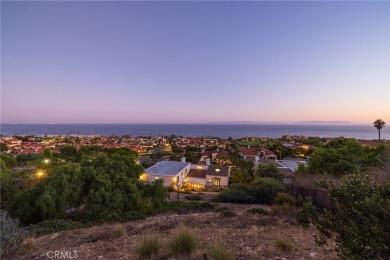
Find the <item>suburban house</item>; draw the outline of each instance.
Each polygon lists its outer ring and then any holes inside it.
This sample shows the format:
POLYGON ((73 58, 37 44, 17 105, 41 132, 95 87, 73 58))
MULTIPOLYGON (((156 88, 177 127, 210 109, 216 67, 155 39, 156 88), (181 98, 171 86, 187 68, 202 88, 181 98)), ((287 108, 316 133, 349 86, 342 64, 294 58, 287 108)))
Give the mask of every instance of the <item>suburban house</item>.
POLYGON ((182 161, 183 162, 169 161, 162 161, 146 169, 144 173, 140 177, 141 180, 149 182, 152 182, 159 179, 163 179, 165 187, 171 186, 175 187, 177 185, 182 186, 184 178, 186 177, 190 170, 191 163, 182 161))
POLYGON ((231 160, 230 162, 229 152, 222 150, 217 149, 216 151, 205 151, 203 152, 200 160, 200 164, 204 164, 209 165, 212 163, 210 162, 217 164, 224 165, 228 164, 232 164, 231 160))
POLYGON ((260 157, 261 159, 270 160, 277 160, 277 155, 273 152, 263 147, 260 147, 260 157))
POLYGON ((141 175, 140 179, 149 182, 159 179, 163 179, 165 187, 171 186, 176 188, 177 183, 180 187, 185 186, 194 189, 200 189, 218 187, 224 188, 228 186, 230 174, 230 166, 206 165, 199 165, 186 162, 182 159, 182 162, 170 161, 165 161, 159 162, 155 165, 145 170, 145 172, 141 175))
POLYGON ((254 165, 257 166, 259 162, 260 158, 259 153, 257 148, 247 148, 243 147, 241 148, 240 149, 240 155, 244 160, 248 160, 253 161, 254 165))

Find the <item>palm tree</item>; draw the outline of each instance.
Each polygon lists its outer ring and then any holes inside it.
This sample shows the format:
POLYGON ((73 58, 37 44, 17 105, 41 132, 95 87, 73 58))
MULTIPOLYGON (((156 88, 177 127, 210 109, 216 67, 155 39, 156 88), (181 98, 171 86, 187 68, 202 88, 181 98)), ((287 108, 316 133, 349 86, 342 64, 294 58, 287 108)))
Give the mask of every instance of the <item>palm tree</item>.
POLYGON ((381 130, 384 126, 385 128, 385 122, 383 120, 379 119, 378 119, 373 123, 374 127, 378 129, 379 137, 379 141, 381 140, 380 133, 381 130))

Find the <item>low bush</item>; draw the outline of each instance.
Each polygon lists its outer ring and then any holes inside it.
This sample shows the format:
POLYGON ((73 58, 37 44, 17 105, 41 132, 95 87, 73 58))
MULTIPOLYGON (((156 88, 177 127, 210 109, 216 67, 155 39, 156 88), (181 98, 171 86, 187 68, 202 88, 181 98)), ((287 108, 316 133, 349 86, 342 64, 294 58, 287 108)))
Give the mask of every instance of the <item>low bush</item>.
POLYGON ((276 194, 285 190, 283 184, 274 179, 270 178, 259 178, 255 183, 249 184, 234 184, 230 185, 229 189, 221 192, 212 199, 217 202, 243 203, 252 204, 258 203, 259 204, 269 204, 273 201, 276 196, 276 194))
POLYGON ((169 243, 169 246, 173 255, 185 254, 189 254, 193 252, 195 249, 197 245, 197 239, 195 235, 192 230, 191 230, 185 226, 181 225, 173 236, 169 243))
POLYGON ((210 253, 211 259, 218 260, 234 260, 234 255, 222 241, 218 241, 214 244, 213 244, 210 250, 210 253))
POLYGON ((30 237, 26 237, 23 241, 20 247, 20 252, 24 254, 27 253, 36 248, 36 242, 34 238, 30 237))
POLYGON ((22 242, 26 234, 24 230, 19 227, 19 223, 17 220, 13 219, 8 216, 7 212, 0 210, 0 225, 1 223, 0 232, 0 259, 9 258, 14 254, 22 242))
POLYGON ((287 193, 281 192, 280 192, 276 194, 276 196, 273 201, 275 205, 285 205, 283 204, 292 205, 290 206, 294 205, 294 201, 295 201, 294 197, 293 197, 287 193))
POLYGON ((83 225, 78 222, 70 221, 68 220, 59 219, 55 220, 47 220, 37 224, 31 225, 27 227, 26 228, 27 231, 35 236, 42 236, 47 234, 54 233, 59 231, 66 230, 81 228, 83 225))
POLYGON ((295 216, 296 212, 294 207, 289 204, 286 204, 286 203, 282 205, 273 205, 270 213, 274 216, 283 216, 288 218, 292 220, 291 221, 295 220, 295 216))
POLYGON ((244 203, 253 204, 255 203, 255 199, 248 190, 244 187, 240 188, 232 188, 228 190, 221 192, 216 196, 212 200, 216 202, 229 203, 227 202, 234 203, 244 203))
POLYGON ((270 213, 268 211, 262 208, 250 208, 252 209, 248 209, 247 212, 252 214, 256 214, 267 215, 270 213))
POLYGON ((161 244, 160 239, 157 234, 144 234, 140 240, 138 242, 135 247, 135 252, 136 254, 138 259, 146 259, 151 257, 152 256, 157 254, 161 246, 161 244))
POLYGON ((195 212, 205 212, 214 209, 214 205, 212 203, 208 202, 191 201, 187 202, 183 201, 172 201, 170 202, 169 202, 164 210, 165 211, 173 211, 178 213, 195 212))
POLYGON ((224 190, 223 188, 214 187, 208 190, 210 192, 220 192, 224 190))
POLYGON ((220 216, 223 217, 232 217, 236 216, 236 214, 232 209, 228 208, 224 209, 220 211, 220 216))
POLYGON ((292 251, 293 247, 293 243, 289 240, 278 238, 277 237, 274 241, 276 247, 280 250, 286 252, 288 252, 292 251))

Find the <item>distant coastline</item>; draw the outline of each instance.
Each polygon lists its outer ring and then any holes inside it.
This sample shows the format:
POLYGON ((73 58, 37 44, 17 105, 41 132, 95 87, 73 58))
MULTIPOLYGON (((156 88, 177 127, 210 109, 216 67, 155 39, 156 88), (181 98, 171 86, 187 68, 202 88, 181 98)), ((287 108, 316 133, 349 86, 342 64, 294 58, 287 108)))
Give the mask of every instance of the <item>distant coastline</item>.
MULTIPOLYGON (((359 139, 373 140, 378 138, 377 130, 371 125, 339 124, 255 124, 48 124, 0 124, 0 133, 5 136, 20 135, 35 135, 39 136, 48 135, 100 135, 104 136, 119 135, 144 136, 168 136, 173 135, 191 137, 204 137, 208 136, 224 138, 239 138, 250 137, 273 138, 279 138, 285 135, 290 135, 312 137, 324 137, 328 138, 339 137, 347 137, 359 139)), ((382 139, 390 140, 390 127, 384 127, 381 132, 382 139)))

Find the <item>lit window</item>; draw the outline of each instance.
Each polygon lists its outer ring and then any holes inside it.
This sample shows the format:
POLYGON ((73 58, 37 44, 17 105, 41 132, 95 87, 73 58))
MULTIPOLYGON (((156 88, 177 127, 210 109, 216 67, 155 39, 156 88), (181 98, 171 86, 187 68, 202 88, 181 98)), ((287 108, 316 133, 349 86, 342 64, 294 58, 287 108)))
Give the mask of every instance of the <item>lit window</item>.
POLYGON ((155 180, 160 179, 159 177, 155 176, 154 178, 155 180))
POLYGON ((220 169, 215 169, 216 172, 220 172, 220 169))

